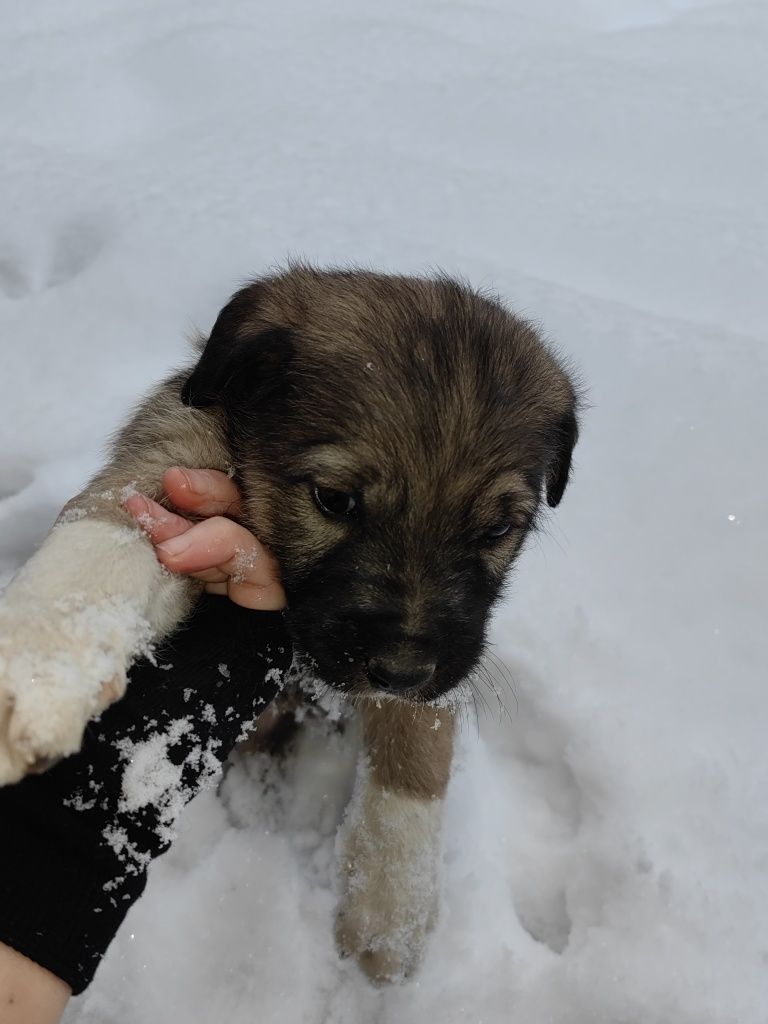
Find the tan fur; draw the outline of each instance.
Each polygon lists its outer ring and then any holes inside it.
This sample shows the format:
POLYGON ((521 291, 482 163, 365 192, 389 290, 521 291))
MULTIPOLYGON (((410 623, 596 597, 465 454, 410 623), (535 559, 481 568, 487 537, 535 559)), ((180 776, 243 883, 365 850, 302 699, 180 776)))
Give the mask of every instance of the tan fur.
POLYGON ((365 746, 373 777, 382 788, 429 800, 443 798, 449 781, 455 729, 455 714, 450 710, 414 705, 398 700, 374 700, 363 702, 361 708, 365 746))
POLYGON ((140 405, 130 420, 115 437, 109 461, 95 476, 84 490, 65 506, 63 518, 71 517, 73 512, 82 512, 91 517, 134 526, 134 520, 121 505, 127 488, 136 490, 159 502, 167 504, 162 489, 162 475, 171 466, 178 465, 227 471, 232 467, 221 415, 217 410, 196 410, 183 405, 178 397, 184 375, 174 374, 153 391, 140 405))

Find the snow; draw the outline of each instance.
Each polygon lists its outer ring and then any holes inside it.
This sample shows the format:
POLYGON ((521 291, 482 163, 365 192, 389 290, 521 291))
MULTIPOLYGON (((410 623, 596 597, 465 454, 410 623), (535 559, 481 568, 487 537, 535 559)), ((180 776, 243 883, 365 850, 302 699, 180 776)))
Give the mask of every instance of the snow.
POLYGON ((481 713, 479 730, 469 722, 447 801, 442 914, 420 974, 403 986, 377 991, 333 949, 334 841, 354 777, 355 739, 308 719, 297 755, 283 770, 239 763, 229 772, 220 798, 207 792, 188 809, 173 851, 153 865, 146 895, 131 912, 90 990, 69 1009, 66 1024, 143 1024, 169 1018, 185 1022, 539 1024, 763 1024, 768 1018, 768 758, 765 753, 766 577, 768 558, 766 279, 768 256, 766 51, 768 7, 748 0, 569 0, 404 3, 213 0, 5 1, 2 27, 0 196, 0 579, 5 580, 36 546, 63 503, 98 464, 105 440, 146 386, 189 357, 185 334, 208 325, 238 282, 292 255, 408 272, 440 267, 497 290, 537 321, 579 367, 590 396, 572 486, 542 535, 529 546, 493 628, 494 652, 510 673, 491 665, 508 713, 481 713))
MULTIPOLYGON (((198 771, 196 788, 205 789, 218 784, 222 771, 220 759, 215 756, 220 742, 212 737, 207 740, 205 748, 199 743, 193 744, 181 763, 175 763, 168 751, 177 744, 182 736, 189 735, 196 740, 194 724, 189 715, 172 722, 166 731, 153 733, 139 743, 127 738, 114 742, 125 765, 118 809, 121 814, 130 814, 150 805, 157 809, 157 825, 155 830, 162 843, 171 843, 177 836, 177 826, 182 810, 191 798, 191 793, 182 781, 185 769, 188 765, 198 771)), ((149 854, 142 854, 132 848, 126 848, 130 860, 125 861, 127 869, 131 870, 135 861, 143 866, 148 862, 149 854)), ((203 710, 203 719, 215 724, 216 716, 212 706, 208 703, 203 710)), ((119 832, 124 834, 124 830, 110 827, 103 834, 119 832)), ((116 851, 120 855, 125 845, 124 841, 116 851)))

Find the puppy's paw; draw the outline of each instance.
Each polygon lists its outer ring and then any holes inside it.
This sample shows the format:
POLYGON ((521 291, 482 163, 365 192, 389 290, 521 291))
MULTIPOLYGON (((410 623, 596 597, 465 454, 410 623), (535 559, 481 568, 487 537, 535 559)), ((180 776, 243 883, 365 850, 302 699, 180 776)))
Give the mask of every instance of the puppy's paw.
POLYGON ((354 956, 362 970, 376 984, 403 981, 415 971, 423 957, 428 936, 438 917, 440 812, 439 802, 407 797, 379 790, 379 799, 366 800, 365 815, 351 827, 342 853, 343 891, 336 923, 336 939, 341 956, 354 956))
POLYGON ((58 760, 79 750, 86 724, 124 693, 127 661, 120 645, 110 645, 109 634, 99 639, 83 626, 82 615, 58 616, 54 611, 42 620, 38 614, 23 615, 21 609, 0 606, 0 786, 15 782, 30 772, 42 771, 58 760))
POLYGON ((26 774, 44 771, 60 759, 78 750, 81 744, 84 728, 90 716, 70 703, 49 702, 47 712, 32 711, 26 701, 19 701, 13 690, 0 681, 0 786, 18 781, 26 774))
POLYGON ((360 890, 346 894, 338 913, 336 924, 336 941, 341 956, 354 956, 359 966, 372 982, 379 984, 404 981, 417 969, 423 957, 427 939, 437 917, 437 897, 435 892, 421 893, 416 904, 404 901, 398 892, 360 890))
POLYGON ((40 665, 27 675, 26 685, 9 684, 2 678, 5 659, 0 656, 0 785, 16 782, 26 774, 44 771, 62 758, 80 750, 85 726, 95 716, 125 692, 125 679, 113 678, 108 682, 76 694, 59 685, 62 674, 69 676, 80 675, 83 669, 71 659, 60 658, 48 666, 40 665))

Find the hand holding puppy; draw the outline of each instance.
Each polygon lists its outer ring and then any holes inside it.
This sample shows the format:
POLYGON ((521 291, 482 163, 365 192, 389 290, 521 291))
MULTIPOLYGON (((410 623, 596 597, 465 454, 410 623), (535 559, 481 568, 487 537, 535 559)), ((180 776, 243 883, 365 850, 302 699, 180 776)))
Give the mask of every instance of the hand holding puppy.
POLYGON ((190 576, 204 582, 208 592, 226 595, 243 607, 271 611, 283 609, 286 602, 275 557, 255 536, 229 516, 237 516, 240 511, 240 493, 232 479, 220 471, 172 467, 163 476, 164 491, 173 506, 198 516, 210 517, 195 524, 141 494, 136 494, 126 499, 125 506, 153 543, 158 559, 169 571, 190 576))

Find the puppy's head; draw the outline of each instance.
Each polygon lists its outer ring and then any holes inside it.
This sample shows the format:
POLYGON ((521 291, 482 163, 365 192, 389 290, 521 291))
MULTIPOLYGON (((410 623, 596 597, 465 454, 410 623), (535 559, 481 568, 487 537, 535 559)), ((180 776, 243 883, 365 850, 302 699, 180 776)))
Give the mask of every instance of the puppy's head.
POLYGON ((298 646, 311 656, 326 683, 358 693, 380 691, 418 701, 437 698, 465 678, 481 656, 489 611, 545 497, 551 507, 559 503, 568 480, 577 427, 574 390, 566 374, 532 329, 498 304, 449 279, 430 280, 352 272, 322 272, 302 267, 255 283, 239 292, 220 314, 198 364, 184 386, 183 399, 192 406, 222 406, 251 529, 277 554, 289 603, 286 622, 298 646))

